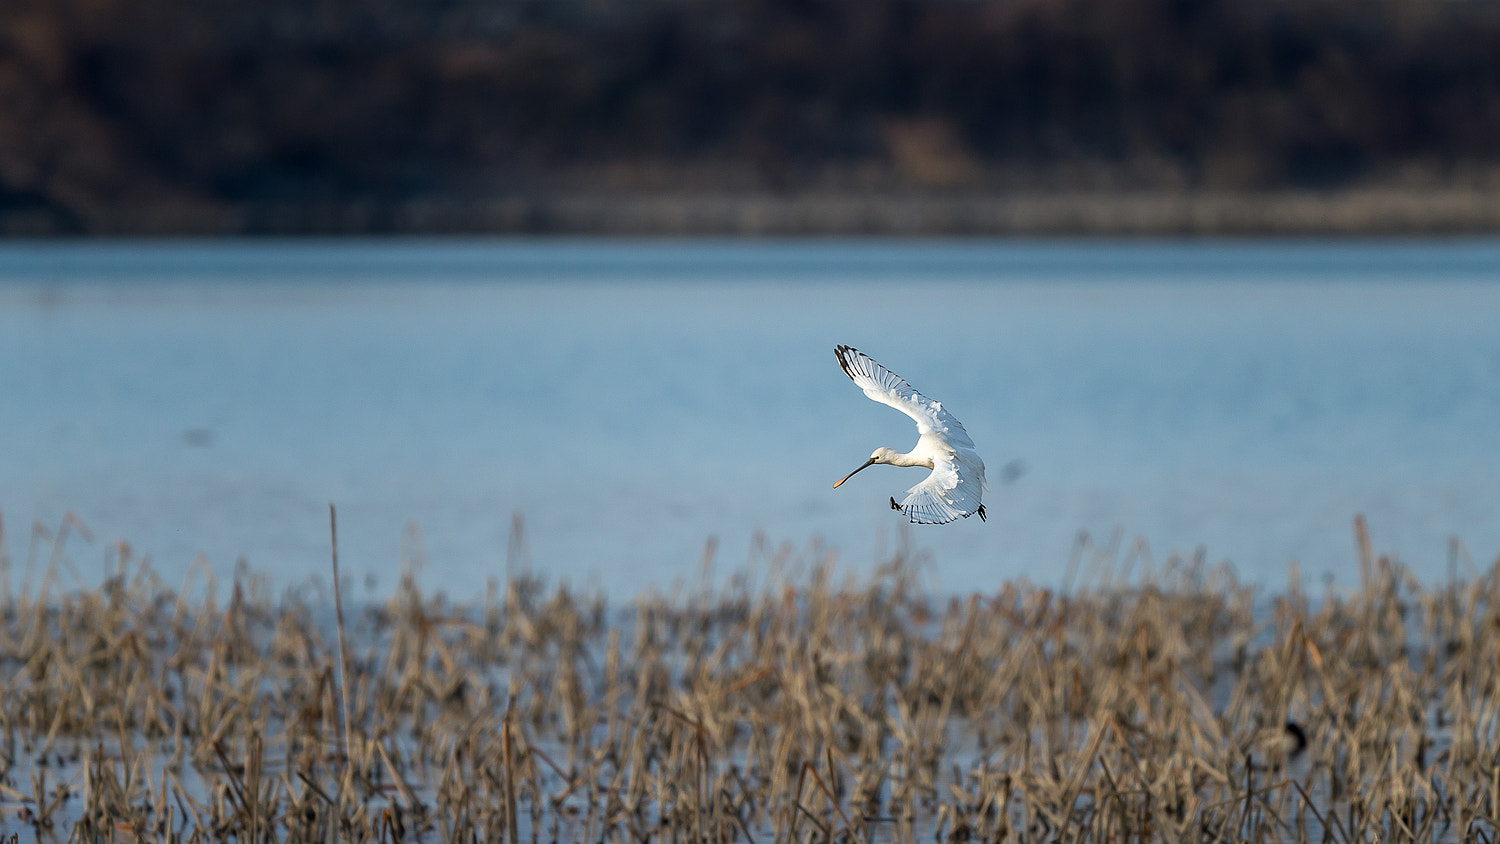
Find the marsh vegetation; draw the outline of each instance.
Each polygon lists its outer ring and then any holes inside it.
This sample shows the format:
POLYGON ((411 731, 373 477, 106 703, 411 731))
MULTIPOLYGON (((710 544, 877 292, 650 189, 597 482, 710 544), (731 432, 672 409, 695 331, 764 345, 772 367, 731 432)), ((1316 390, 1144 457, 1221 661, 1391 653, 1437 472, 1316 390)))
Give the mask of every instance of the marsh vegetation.
POLYGON ((327 590, 313 583, 273 597, 266 582, 241 569, 217 601, 207 566, 174 591, 123 545, 111 551, 115 575, 98 588, 66 587, 79 525, 33 534, 26 560, 9 561, 23 586, 0 597, 0 823, 8 840, 721 842, 1020 841, 1493 841, 1500 813, 1497 625, 1500 621, 1500 567, 1472 568, 1454 545, 1455 578, 1440 585, 1418 583, 1398 561, 1376 555, 1356 519, 1358 587, 1308 590, 1294 577, 1273 595, 1257 591, 1201 557, 1153 560, 1144 546, 1078 544, 1063 589, 1008 582, 993 591, 949 598, 923 590, 924 556, 903 545, 868 576, 840 575, 831 551, 763 545, 744 572, 616 607, 516 568, 481 599, 462 603, 418 588, 414 559, 389 600, 349 610, 339 626, 327 590))

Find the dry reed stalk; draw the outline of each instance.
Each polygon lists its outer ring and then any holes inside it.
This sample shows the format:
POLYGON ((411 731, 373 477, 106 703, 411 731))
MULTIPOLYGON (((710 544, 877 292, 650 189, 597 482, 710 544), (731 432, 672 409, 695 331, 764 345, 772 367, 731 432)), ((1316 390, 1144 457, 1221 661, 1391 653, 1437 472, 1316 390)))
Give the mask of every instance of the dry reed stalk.
POLYGON ((338 691, 341 713, 341 729, 342 743, 339 751, 347 760, 351 749, 350 732, 350 720, 347 679, 347 649, 339 578, 336 512, 334 505, 330 502, 329 509, 332 572, 338 643, 338 691))

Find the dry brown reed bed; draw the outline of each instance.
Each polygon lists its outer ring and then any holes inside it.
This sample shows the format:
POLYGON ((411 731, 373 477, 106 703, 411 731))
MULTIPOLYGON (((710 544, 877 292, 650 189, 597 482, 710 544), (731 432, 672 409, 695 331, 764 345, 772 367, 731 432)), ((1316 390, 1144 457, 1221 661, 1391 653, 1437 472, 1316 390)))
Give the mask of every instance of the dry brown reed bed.
POLYGON ((99 588, 62 592, 55 581, 68 564, 57 535, 41 583, 0 597, 0 827, 4 837, 70 840, 733 842, 1008 841, 1493 841, 1500 812, 1500 636, 1500 566, 1437 589, 1422 587, 1398 562, 1374 556, 1358 521, 1360 589, 1311 599, 1297 584, 1262 602, 1227 570, 1177 558, 1153 569, 1140 551, 1079 547, 1080 585, 1061 592, 1011 582, 993 593, 941 600, 919 589, 915 559, 903 549, 869 578, 838 580, 817 551, 776 550, 759 587, 747 577, 671 599, 645 595, 623 611, 519 575, 473 606, 421 593, 408 575, 391 599, 348 618, 347 694, 341 699, 339 649, 326 595, 311 589, 272 601, 258 580, 241 572, 225 605, 166 589, 122 547, 116 576, 99 588))

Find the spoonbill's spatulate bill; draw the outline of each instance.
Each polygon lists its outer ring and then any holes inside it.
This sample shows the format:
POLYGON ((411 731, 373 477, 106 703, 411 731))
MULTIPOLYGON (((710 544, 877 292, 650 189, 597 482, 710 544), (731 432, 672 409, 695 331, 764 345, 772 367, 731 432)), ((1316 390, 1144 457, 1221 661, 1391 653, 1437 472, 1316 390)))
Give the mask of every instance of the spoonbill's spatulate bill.
POLYGON ((872 465, 881 464, 909 467, 920 466, 933 470, 925 479, 910 489, 901 504, 891 497, 891 507, 906 515, 916 524, 943 524, 976 514, 985 521, 985 509, 980 500, 986 487, 984 465, 963 425, 940 403, 921 395, 903 379, 857 350, 845 345, 835 347, 836 356, 845 373, 870 399, 900 410, 916 422, 919 434, 917 446, 909 453, 901 453, 885 447, 876 449, 865 463, 833 485, 835 489, 855 474, 872 465))

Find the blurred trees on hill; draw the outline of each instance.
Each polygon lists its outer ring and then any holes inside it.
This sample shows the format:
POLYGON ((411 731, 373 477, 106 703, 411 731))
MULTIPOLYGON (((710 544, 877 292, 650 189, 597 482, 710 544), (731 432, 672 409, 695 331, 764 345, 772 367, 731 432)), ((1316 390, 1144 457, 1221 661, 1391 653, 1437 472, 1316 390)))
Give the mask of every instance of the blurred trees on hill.
POLYGON ((0 214, 32 212, 64 229, 89 230, 96 216, 134 206, 199 208, 262 203, 381 202, 579 188, 622 190, 1259 190, 1363 185, 1500 187, 1500 3, 1463 0, 260 0, 9 0, 0 7, 0 214))

